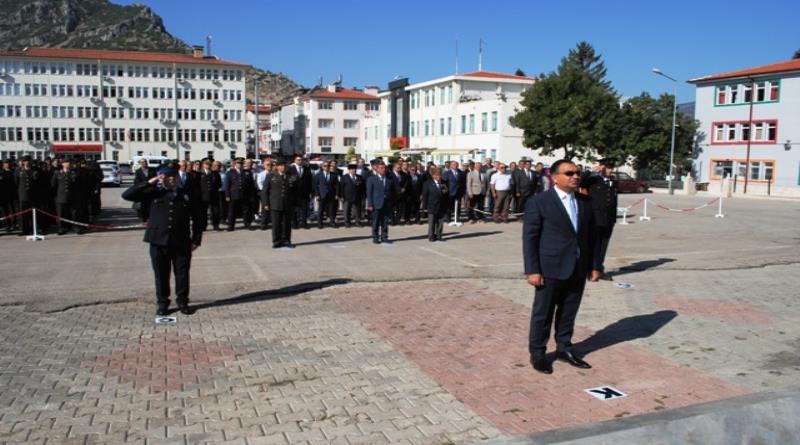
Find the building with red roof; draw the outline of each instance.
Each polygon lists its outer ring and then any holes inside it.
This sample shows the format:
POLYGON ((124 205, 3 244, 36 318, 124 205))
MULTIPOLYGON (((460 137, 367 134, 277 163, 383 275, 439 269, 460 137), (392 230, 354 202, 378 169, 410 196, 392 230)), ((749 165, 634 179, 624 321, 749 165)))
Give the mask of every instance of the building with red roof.
POLYGON ((692 173, 698 181, 710 183, 713 190, 720 190, 724 187, 735 193, 800 195, 800 58, 764 65, 703 76, 687 81, 696 86, 695 118, 700 122, 696 146, 697 154, 692 173))

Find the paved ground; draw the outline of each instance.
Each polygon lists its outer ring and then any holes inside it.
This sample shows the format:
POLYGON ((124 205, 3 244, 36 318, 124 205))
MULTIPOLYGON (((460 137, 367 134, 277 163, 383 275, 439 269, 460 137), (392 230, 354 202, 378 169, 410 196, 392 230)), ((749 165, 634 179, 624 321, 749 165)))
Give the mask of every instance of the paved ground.
MULTIPOLYGON (((638 222, 642 205, 633 208, 632 224, 617 227, 607 262, 615 280, 589 284, 578 320, 577 340, 595 368, 582 372, 557 362, 553 376, 536 375, 528 366, 525 346, 532 290, 521 280, 520 224, 479 224, 450 229, 446 244, 428 244, 422 226, 392 228, 393 247, 372 246, 365 228, 297 231, 295 251, 272 252, 266 232, 209 233, 195 256, 192 293, 200 311, 170 327, 153 324, 151 277, 140 230, 49 237, 35 244, 16 236, 0 236, 0 443, 412 443, 433 444, 470 443, 670 409, 793 385, 800 376, 800 307, 797 302, 800 203, 733 199, 724 202, 725 219, 714 219, 715 207, 688 213, 667 212, 650 205, 651 222, 638 222), (594 400, 584 389, 611 385, 628 395, 613 401, 594 400), (623 290, 614 285, 625 282, 634 286, 623 290)), ((621 200, 626 205, 645 197, 668 208, 696 207, 709 199, 705 197, 630 195, 621 200)), ((106 223, 126 224, 132 217, 122 206, 106 213, 106 223)), ((105 190, 105 203, 120 205, 117 190, 105 190)))

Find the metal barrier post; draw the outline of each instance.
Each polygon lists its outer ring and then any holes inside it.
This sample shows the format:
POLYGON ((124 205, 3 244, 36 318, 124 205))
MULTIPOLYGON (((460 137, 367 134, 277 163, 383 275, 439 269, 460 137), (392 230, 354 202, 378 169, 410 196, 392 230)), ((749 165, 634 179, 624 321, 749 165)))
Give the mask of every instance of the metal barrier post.
POLYGON ((623 208, 623 219, 621 223, 619 224, 623 225, 627 225, 629 224, 627 220, 627 218, 628 208, 623 208))
POLYGON ((645 197, 643 204, 643 215, 639 217, 640 222, 641 221, 650 221, 651 219, 647 214, 647 206, 648 202, 646 198, 645 197))
POLYGON ((721 196, 720 195, 718 207, 718 211, 716 215, 715 214, 715 218, 724 218, 725 216, 722 210, 722 205, 723 197, 721 196))
POLYGON ((458 210, 459 206, 458 204, 458 200, 454 200, 454 217, 452 221, 448 224, 448 226, 453 227, 460 227, 463 225, 459 220, 458 210))
POLYGON ((31 241, 39 241, 46 240, 44 236, 38 234, 37 219, 37 215, 36 208, 32 209, 33 234, 26 237, 26 240, 31 241))

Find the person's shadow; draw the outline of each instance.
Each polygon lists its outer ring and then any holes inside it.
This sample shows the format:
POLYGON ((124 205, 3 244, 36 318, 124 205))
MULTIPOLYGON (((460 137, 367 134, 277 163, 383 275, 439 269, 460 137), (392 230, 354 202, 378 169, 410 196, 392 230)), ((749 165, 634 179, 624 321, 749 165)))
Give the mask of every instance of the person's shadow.
POLYGON ((225 299, 196 304, 191 306, 192 311, 197 311, 210 308, 217 307, 259 302, 282 298, 290 297, 311 291, 322 289, 332 286, 350 283, 352 280, 344 278, 336 278, 323 281, 302 283, 292 285, 277 289, 258 291, 245 294, 225 299))
POLYGON ((588 355, 594 352, 617 344, 651 336, 675 318, 679 314, 673 310, 662 310, 650 314, 627 317, 617 321, 596 332, 592 336, 574 345, 575 349, 584 355, 588 355))
POLYGON ((676 261, 675 259, 671 258, 658 258, 660 259, 639 261, 632 263, 626 266, 620 267, 618 271, 608 274, 608 279, 622 275, 643 271, 676 261))

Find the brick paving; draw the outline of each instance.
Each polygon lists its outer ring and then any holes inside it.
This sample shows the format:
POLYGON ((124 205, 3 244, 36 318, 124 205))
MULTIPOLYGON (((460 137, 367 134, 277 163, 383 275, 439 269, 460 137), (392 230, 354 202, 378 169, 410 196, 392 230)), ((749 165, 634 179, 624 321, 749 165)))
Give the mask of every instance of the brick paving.
MULTIPOLYGON (((557 362, 554 377, 532 372, 528 363, 527 342, 529 310, 495 293, 486 291, 470 284, 454 283, 440 284, 408 285, 392 293, 382 292, 383 286, 354 286, 329 290, 346 312, 353 314, 370 330, 382 336, 447 390, 507 434, 514 435, 579 425, 585 423, 679 407, 746 394, 749 390, 667 360, 634 346, 619 344, 613 329, 594 333, 585 329, 577 330, 576 347, 595 350, 586 358, 596 365, 592 370, 579 370, 557 362), (607 402, 594 399, 582 390, 607 385, 623 390, 629 397, 607 402)), ((665 311, 654 315, 668 318, 670 313, 665 311)))

